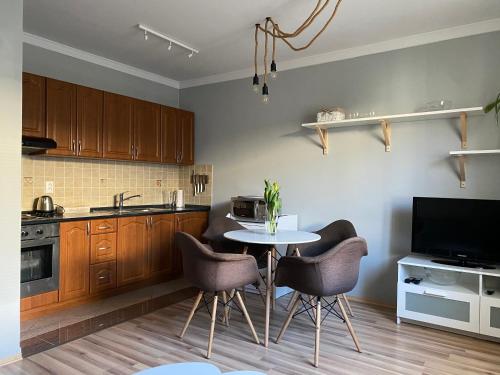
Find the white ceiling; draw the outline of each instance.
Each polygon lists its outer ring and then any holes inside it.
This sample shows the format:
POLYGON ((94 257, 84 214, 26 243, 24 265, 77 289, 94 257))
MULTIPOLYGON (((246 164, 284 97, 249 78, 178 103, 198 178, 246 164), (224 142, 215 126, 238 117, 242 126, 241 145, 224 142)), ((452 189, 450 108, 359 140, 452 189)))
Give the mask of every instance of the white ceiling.
MULTIPOLYGON (((253 36, 254 24, 261 21, 267 16, 273 16, 283 29, 293 29, 305 19, 315 5, 315 0, 148 0, 24 0, 24 31, 97 55, 178 81, 190 81, 213 75, 218 75, 253 67, 253 36), (201 50, 193 59, 188 59, 186 51, 175 47, 169 53, 166 42, 151 36, 147 42, 137 27, 139 22, 201 50)), ((343 0, 336 18, 311 48, 301 52, 291 52, 285 44, 279 44, 277 53, 278 69, 283 61, 343 50, 458 26, 496 19, 500 19, 500 0, 343 0)), ((322 26, 326 13, 308 33, 303 42, 322 26)))

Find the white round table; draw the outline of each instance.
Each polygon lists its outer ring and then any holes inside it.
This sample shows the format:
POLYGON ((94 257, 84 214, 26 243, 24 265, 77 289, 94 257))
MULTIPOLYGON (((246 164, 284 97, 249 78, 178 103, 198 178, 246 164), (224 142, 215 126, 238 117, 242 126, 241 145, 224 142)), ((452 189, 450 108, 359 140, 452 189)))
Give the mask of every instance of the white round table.
POLYGON ((227 232, 224 235, 225 238, 244 243, 271 245, 271 250, 267 252, 267 266, 266 289, 265 335, 264 342, 265 347, 268 347, 269 337, 269 327, 271 303, 271 296, 272 294, 274 303, 274 281, 272 280, 273 268, 273 259, 276 260, 276 250, 274 246, 284 244, 299 244, 315 242, 321 239, 320 235, 314 233, 302 231, 279 230, 274 234, 270 234, 263 230, 239 230, 227 232))

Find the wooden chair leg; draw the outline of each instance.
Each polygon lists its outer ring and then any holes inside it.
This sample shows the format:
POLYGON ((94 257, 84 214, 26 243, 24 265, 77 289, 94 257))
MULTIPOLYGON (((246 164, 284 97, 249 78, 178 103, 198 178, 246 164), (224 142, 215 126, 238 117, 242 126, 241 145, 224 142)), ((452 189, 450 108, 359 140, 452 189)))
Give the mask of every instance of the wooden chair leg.
POLYGON ((258 345, 260 342, 257 335, 249 315, 247 311, 246 307, 240 294, 237 290, 236 292, 236 297, 239 303, 243 313, 251 330, 253 337, 258 345))
POLYGON ((351 317, 355 316, 353 314, 353 312, 351 306, 346 295, 344 294, 342 294, 342 298, 344 299, 347 309, 348 312, 351 317))
POLYGON ((192 308, 183 328, 179 336, 182 339, 185 334, 187 329, 193 317, 201 299, 203 296, 204 292, 200 290, 193 304, 192 308))
POLYGON ((227 304, 227 295, 226 291, 222 291, 222 296, 224 304, 224 308, 223 323, 225 323, 227 327, 228 325, 229 327, 229 315, 228 310, 229 312, 229 307, 227 304))
POLYGON ((339 307, 341 311, 343 318, 345 321, 348 329, 351 335, 357 349, 357 351, 361 353, 361 349, 359 341, 352 326, 348 316, 340 299, 338 298, 337 297, 339 307))
POLYGON ((211 323, 210 328, 208 345, 207 354, 206 358, 209 359, 211 356, 214 332, 216 317, 217 310, 218 296, 216 292, 214 295, 212 311, 211 316, 211 323))
POLYGON ((316 305, 315 334, 315 349, 314 362, 314 366, 317 367, 319 366, 319 362, 320 342, 320 338, 321 316, 321 300, 319 296, 317 299, 316 305))
POLYGON ((295 299, 298 298, 299 294, 299 292, 298 291, 294 291, 292 296, 286 308, 286 311, 290 311, 289 310, 293 305, 295 303, 295 299))
POLYGON ((278 343, 280 341, 292 319, 294 314, 298 307, 300 302, 300 297, 301 296, 297 297, 292 307, 289 312, 288 316, 281 329, 277 337, 275 342, 278 343))

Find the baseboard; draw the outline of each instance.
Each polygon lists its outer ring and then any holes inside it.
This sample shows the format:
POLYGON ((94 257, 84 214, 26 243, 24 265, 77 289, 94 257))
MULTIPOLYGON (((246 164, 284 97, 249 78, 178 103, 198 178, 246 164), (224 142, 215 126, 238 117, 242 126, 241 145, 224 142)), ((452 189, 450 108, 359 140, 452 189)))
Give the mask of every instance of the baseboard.
POLYGON ((382 303, 378 301, 368 299, 364 297, 355 296, 351 295, 347 295, 349 301, 353 301, 365 304, 377 306, 386 308, 394 310, 396 310, 396 305, 386 304, 382 303))
POLYGON ((0 359, 0 367, 16 362, 22 360, 22 354, 20 353, 16 354, 16 355, 0 359))

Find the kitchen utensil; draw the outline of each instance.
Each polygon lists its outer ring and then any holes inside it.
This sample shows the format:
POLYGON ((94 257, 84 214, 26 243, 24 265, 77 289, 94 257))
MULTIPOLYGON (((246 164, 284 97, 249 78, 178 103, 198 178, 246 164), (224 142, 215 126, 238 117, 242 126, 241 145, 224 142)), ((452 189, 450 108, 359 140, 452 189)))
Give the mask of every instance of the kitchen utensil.
POLYGON ((173 193, 173 200, 175 207, 179 208, 183 208, 185 207, 184 203, 183 190, 179 189, 180 190, 175 190, 173 193))
POLYGON ((38 212, 40 212, 49 213, 54 212, 54 206, 53 202, 52 197, 45 195, 39 197, 35 199, 34 204, 34 210, 38 212))

